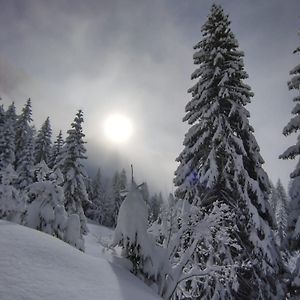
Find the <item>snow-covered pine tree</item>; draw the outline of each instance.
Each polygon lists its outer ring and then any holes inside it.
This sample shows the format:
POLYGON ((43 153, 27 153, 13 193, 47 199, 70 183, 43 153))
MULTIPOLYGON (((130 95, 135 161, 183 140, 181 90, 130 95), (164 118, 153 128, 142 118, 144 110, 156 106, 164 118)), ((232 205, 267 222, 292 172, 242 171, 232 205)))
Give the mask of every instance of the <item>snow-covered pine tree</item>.
POLYGON ((122 191, 126 190, 127 186, 127 179, 126 172, 124 169, 120 172, 122 173, 116 172, 114 175, 112 179, 112 187, 111 192, 112 190, 112 196, 114 204, 113 221, 113 227, 115 227, 117 223, 117 219, 120 207, 124 199, 124 196, 122 195, 122 191))
POLYGON ((17 174, 14 170, 12 165, 8 164, 5 169, 0 170, 1 183, 0 186, 0 219, 4 218, 4 219, 15 222, 21 223, 21 217, 24 211, 25 207, 25 202, 22 198, 19 191, 13 186, 14 182, 17 178, 17 174))
POLYGON ((145 183, 141 186, 141 189, 140 189, 143 196, 143 198, 149 207, 149 196, 150 198, 149 190, 147 182, 143 182, 145 183))
POLYGON ((272 182, 270 182, 270 189, 271 191, 269 199, 270 206, 273 213, 274 217, 273 217, 275 221, 275 215, 276 209, 278 202, 278 197, 277 193, 276 188, 272 182))
POLYGON ((41 128, 38 132, 35 143, 35 147, 34 154, 35 164, 37 164, 43 161, 48 165, 49 165, 51 154, 52 143, 51 141, 52 131, 49 117, 47 117, 41 128))
POLYGON ((32 181, 32 168, 34 164, 34 159, 33 155, 34 149, 34 134, 33 129, 30 125, 32 118, 32 114, 31 101, 29 97, 25 106, 23 107, 22 112, 17 121, 16 127, 15 146, 15 167, 18 173, 18 184, 20 188, 24 188, 29 185, 32 181))
POLYGON ((6 113, 6 117, 10 119, 13 127, 15 130, 17 120, 17 116, 16 109, 14 102, 12 102, 8 107, 6 113))
POLYGON ((93 181, 91 186, 91 190, 90 194, 91 204, 87 210, 87 217, 99 223, 99 224, 103 224, 104 223, 105 215, 105 206, 104 208, 105 200, 105 191, 104 186, 102 180, 101 171, 99 167, 96 175, 93 181))
MULTIPOLYGON (((300 176, 291 179, 288 189, 289 195, 288 212, 287 227, 287 231, 286 242, 291 265, 292 276, 291 287, 290 291, 292 295, 300 295, 300 255, 299 257, 300 249, 300 236, 299 238, 300 232, 299 228, 300 224, 300 201, 299 203, 300 195, 300 176)), ((295 169, 300 169, 300 159, 297 165, 295 169)))
MULTIPOLYGON (((290 195, 290 199, 288 220, 287 239, 289 244, 289 248, 292 252, 300 250, 300 179, 300 156, 295 169, 290 175, 292 180, 289 193, 290 195)), ((296 104, 292 111, 293 116, 287 125, 283 128, 283 134, 287 136, 293 133, 298 133, 300 128, 300 64, 299 64, 290 71, 291 78, 288 82, 288 88, 291 90, 295 90, 296 95, 293 99, 296 104)), ((282 159, 293 159, 300 154, 300 133, 298 135, 296 143, 288 148, 284 153, 278 157, 282 159)), ((294 274, 294 279, 292 283, 293 288, 292 293, 299 295, 300 293, 300 258, 299 258, 294 274)), ((293 51, 297 54, 300 54, 300 46, 293 51)), ((300 35, 299 31, 298 35, 300 35)))
POLYGON ((64 148, 64 156, 57 165, 64 175, 64 184, 63 184, 65 199, 65 207, 68 214, 78 214, 80 219, 81 227, 81 233, 84 234, 88 231, 86 223, 86 218, 84 214, 82 206, 84 202, 89 202, 84 179, 87 176, 82 160, 87 159, 86 155, 85 157, 86 150, 84 146, 85 143, 83 139, 84 137, 82 126, 83 121, 83 113, 81 109, 77 113, 75 118, 71 125, 72 128, 67 131, 68 136, 67 136, 64 148))
POLYGON ((35 165, 34 166, 32 170, 33 174, 33 181, 36 182, 42 182, 48 180, 49 180, 49 176, 51 175, 52 171, 45 162, 43 159, 42 161, 38 163, 35 165))
POLYGON ((103 204, 104 214, 102 224, 103 225, 109 227, 114 227, 114 218, 115 202, 114 193, 111 182, 109 182, 106 187, 106 193, 104 199, 104 206, 103 204))
MULTIPOLYGON (((294 116, 284 128, 282 133, 287 136, 293 133, 297 133, 300 128, 300 117, 299 119, 300 111, 300 64, 293 68, 290 72, 291 78, 288 84, 289 89, 297 91, 297 95, 295 96, 293 100, 296 104, 292 111, 292 113, 294 116)), ((300 181, 298 177, 300 178, 300 159, 294 171, 289 175, 292 179, 291 190, 291 213, 294 217, 289 216, 289 222, 288 226, 290 231, 297 230, 296 226, 297 220, 300 216, 299 213, 297 215, 293 212, 300 211, 300 198, 298 192, 300 189, 300 181), (299 187, 295 186, 299 183, 299 187)), ((289 147, 279 158, 284 159, 293 159, 300 154, 300 135, 299 133, 296 144, 289 147)), ((296 239, 290 239, 292 249, 300 249, 300 227, 298 227, 299 232, 295 235, 296 239)), ((293 52, 296 53, 300 53, 300 46, 293 52)))
POLYGON ((60 186, 63 181, 63 177, 59 170, 51 171, 43 160, 40 163, 34 166, 35 182, 31 184, 26 188, 27 200, 27 206, 23 222, 27 226, 49 234, 58 238, 83 251, 84 249, 84 242, 82 238, 80 226, 80 217, 76 214, 72 214, 68 217, 67 213, 64 206, 64 189, 60 186))
MULTIPOLYGON (((1 164, 4 168, 9 165, 9 164, 14 165, 15 161, 15 131, 17 118, 16 111, 14 103, 12 103, 8 108, 6 112, 5 113, 5 122, 3 142, 3 148, 1 145, 1 151, 0 158, 1 164)), ((0 168, 1 170, 1 165, 0 168)))
POLYGON ((112 178, 111 183, 111 197, 113 201, 114 205, 113 214, 112 219, 113 217, 113 222, 112 226, 115 227, 116 227, 118 214, 120 206, 122 202, 120 192, 120 176, 118 172, 115 172, 115 173, 112 178))
POLYGON ((119 180, 120 190, 121 192, 127 189, 127 175, 125 169, 124 170, 123 168, 119 174, 119 180))
POLYGON ((58 135, 56 139, 52 148, 51 156, 50 158, 49 167, 54 168, 58 164, 61 159, 63 155, 63 150, 64 142, 62 134, 62 131, 60 130, 58 135))
POLYGON ((24 225, 41 231, 57 237, 63 240, 67 219, 67 217, 64 206, 64 196, 63 189, 57 184, 56 179, 50 180, 52 169, 51 171, 43 160, 39 164, 35 165, 34 170, 35 178, 35 182, 26 187, 27 197, 27 207, 24 219, 24 225))
POLYGON ((92 187, 92 180, 90 176, 86 173, 86 176, 84 178, 84 183, 85 185, 88 198, 88 201, 84 201, 82 204, 82 207, 85 215, 87 216, 87 214, 86 214, 88 209, 92 204, 91 199, 92 199, 91 195, 92 187))
MULTIPOLYGON (((291 179, 291 181, 289 187, 289 191, 290 201, 288 205, 288 211, 287 234, 287 240, 291 251, 298 250, 300 250, 300 234, 299 227, 297 231, 297 224, 299 224, 300 220, 299 216, 300 216, 300 176, 291 179)), ((300 168, 300 159, 299 161, 296 168, 300 168)))
POLYGON ((275 215, 276 222, 277 228, 277 233, 280 247, 282 250, 287 247, 284 246, 287 232, 287 218, 288 210, 287 212, 288 202, 288 197, 286 192, 280 180, 280 178, 277 182, 276 187, 276 192, 278 196, 278 202, 276 206, 275 215))
POLYGON ((147 206, 138 187, 132 177, 132 182, 127 195, 121 205, 118 216, 117 225, 115 229, 113 239, 110 247, 114 247, 118 245, 122 246, 122 256, 130 260, 132 264, 131 271, 135 274, 148 279, 150 278, 155 280, 159 273, 159 256, 155 249, 155 244, 151 236, 147 233, 148 221, 147 222, 148 216, 147 206))
MULTIPOLYGON (((253 95, 249 86, 242 81, 248 77, 244 69, 243 54, 238 48, 238 43, 230 28, 230 22, 220 6, 213 4, 208 19, 202 27, 203 38, 195 47, 194 62, 198 67, 190 78, 198 80, 189 91, 193 98, 186 106, 186 114, 183 120, 191 126, 184 140, 184 149, 177 159, 180 164, 175 173, 176 196, 200 208, 199 217, 204 214, 210 214, 217 205, 220 209, 222 226, 214 224, 214 239, 210 242, 199 243, 194 255, 194 263, 202 270, 211 265, 219 265, 227 268, 227 272, 218 278, 214 274, 186 282, 187 292, 194 297, 224 299, 221 297, 245 299, 266 299, 279 297, 280 286, 278 280, 281 264, 280 254, 276 246, 270 226, 273 226, 268 200, 269 186, 268 176, 262 168, 263 160, 259 152, 259 147, 253 134, 254 130, 249 123, 249 113, 245 106, 253 95)), ((187 241, 187 246, 193 241, 187 241)))
POLYGON ((170 242, 174 235, 177 233, 180 226, 181 209, 182 204, 181 201, 175 201, 174 195, 170 193, 168 197, 168 202, 162 205, 160 210, 160 214, 156 221, 153 222, 148 230, 151 234, 155 236, 157 243, 161 245, 165 248, 168 248, 170 242))
MULTIPOLYGON (((5 141, 5 133, 4 135, 5 127, 5 112, 3 106, 4 105, 0 105, 0 170, 4 168, 5 167, 4 158, 4 153, 6 144, 5 141)), ((1 97, 0 99, 1 101, 1 97)))
POLYGON ((154 194, 151 198, 150 196, 149 205, 149 222, 150 224, 156 221, 158 218, 161 211, 161 209, 163 202, 162 194, 160 193, 158 194, 154 194))

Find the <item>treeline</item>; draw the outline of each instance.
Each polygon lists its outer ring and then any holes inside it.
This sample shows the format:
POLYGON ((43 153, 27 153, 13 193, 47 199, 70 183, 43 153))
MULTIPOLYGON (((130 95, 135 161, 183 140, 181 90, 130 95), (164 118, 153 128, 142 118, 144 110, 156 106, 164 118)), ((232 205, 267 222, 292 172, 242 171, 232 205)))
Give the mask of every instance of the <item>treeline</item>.
MULTIPOLYGON (((87 158, 82 125, 84 121, 82 110, 78 111, 64 140, 62 130, 57 136, 54 142, 52 142, 52 131, 49 116, 38 131, 34 128, 32 117, 32 104, 29 98, 19 115, 13 102, 6 110, 2 104, 0 108, 0 218, 12 221, 43 231, 59 238, 84 251, 84 244, 83 235, 88 232, 86 216, 100 224, 113 228, 116 226, 118 212, 127 188, 127 176, 125 170, 115 173, 112 179, 103 178, 99 169, 95 177, 91 179, 87 172, 83 163, 87 158)), ((161 194, 150 196, 146 182, 143 189, 144 200, 148 203, 150 214, 149 222, 154 222, 157 218, 163 202, 161 194)))

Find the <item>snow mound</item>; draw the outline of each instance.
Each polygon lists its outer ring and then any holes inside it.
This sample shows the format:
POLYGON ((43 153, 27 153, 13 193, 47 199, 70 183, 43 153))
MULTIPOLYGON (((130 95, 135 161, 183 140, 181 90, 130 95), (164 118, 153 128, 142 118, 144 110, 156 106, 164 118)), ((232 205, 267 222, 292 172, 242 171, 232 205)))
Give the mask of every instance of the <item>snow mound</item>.
MULTIPOLYGON (((159 299, 150 288, 145 285, 126 270, 105 260, 101 256, 95 257, 90 254, 85 254, 65 243, 51 236, 35 230, 12 223, 0 220, 0 299, 11 300, 52 300, 56 299, 65 300, 123 300, 135 299, 152 300, 159 299)), ((101 248, 99 245, 99 253, 101 253, 101 248)))

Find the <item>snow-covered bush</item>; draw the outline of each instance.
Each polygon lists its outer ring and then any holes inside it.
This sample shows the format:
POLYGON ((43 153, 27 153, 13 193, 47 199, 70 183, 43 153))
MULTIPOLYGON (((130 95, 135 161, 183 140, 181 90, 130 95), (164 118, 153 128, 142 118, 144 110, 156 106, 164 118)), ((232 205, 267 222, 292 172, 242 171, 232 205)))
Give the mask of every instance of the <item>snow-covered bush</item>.
POLYGON ((84 251, 84 241, 80 232, 81 225, 79 216, 77 214, 73 214, 68 217, 65 233, 64 236, 64 241, 82 251, 84 251))
POLYGON ((25 191, 26 191, 28 199, 26 212, 24 218, 24 224, 30 227, 52 235, 83 251, 84 249, 84 243, 81 235, 80 228, 79 216, 75 214, 68 216, 64 206, 65 201, 63 188, 59 185, 63 182, 63 177, 59 169, 57 169, 53 172, 48 167, 44 161, 42 161, 34 167, 34 173, 36 182, 28 186, 25 191))
POLYGON ((43 181, 41 182, 37 182, 30 185, 26 189, 28 197, 28 203, 27 208, 24 219, 24 224, 30 227, 52 235, 57 237, 63 239, 67 220, 67 216, 64 207, 64 196, 62 188, 50 181, 43 181))

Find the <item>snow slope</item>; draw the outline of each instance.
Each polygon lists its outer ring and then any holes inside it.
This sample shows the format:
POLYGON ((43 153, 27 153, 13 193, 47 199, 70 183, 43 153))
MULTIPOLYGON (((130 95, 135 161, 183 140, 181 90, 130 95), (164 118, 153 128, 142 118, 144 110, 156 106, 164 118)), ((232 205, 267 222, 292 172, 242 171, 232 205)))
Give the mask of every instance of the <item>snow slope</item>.
POLYGON ((151 300, 159 299, 151 289, 145 285, 126 270, 119 266, 111 260, 109 263, 104 257, 110 257, 110 253, 104 253, 98 243, 100 235, 111 234, 108 230, 95 225, 89 224, 90 232, 86 239, 86 253, 81 252, 65 243, 51 236, 32 229, 8 222, 0 220, 0 299, 11 300, 97 300, 132 300, 136 299, 151 300))

